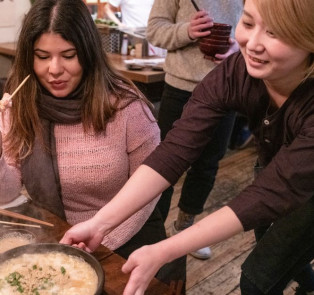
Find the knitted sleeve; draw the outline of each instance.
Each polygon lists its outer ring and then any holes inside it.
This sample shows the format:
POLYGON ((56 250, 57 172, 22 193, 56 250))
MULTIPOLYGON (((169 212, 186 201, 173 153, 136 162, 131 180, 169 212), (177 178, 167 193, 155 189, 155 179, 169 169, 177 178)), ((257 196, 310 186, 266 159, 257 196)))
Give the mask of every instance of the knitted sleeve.
MULTIPOLYGON (((9 202, 13 200, 19 196, 22 188, 21 178, 21 174, 19 169, 16 164, 13 160, 8 158, 5 152, 5 146, 3 142, 2 143, 2 153, 0 156, 0 204, 4 204, 9 202)), ((4 115, 0 116, 0 136, 2 136, 2 141, 6 134, 7 134, 9 123, 9 117, 10 113, 8 109, 4 115)))
MULTIPOLYGON (((180 20, 182 21, 177 22, 177 17, 179 2, 178 0, 169 0, 165 1, 161 0, 155 0, 153 5, 149 19, 146 33, 148 41, 154 45, 169 50, 175 50, 184 47, 192 42, 188 35, 189 18, 187 21, 180 20)), ((186 7, 187 13, 189 13, 189 7, 186 7)))

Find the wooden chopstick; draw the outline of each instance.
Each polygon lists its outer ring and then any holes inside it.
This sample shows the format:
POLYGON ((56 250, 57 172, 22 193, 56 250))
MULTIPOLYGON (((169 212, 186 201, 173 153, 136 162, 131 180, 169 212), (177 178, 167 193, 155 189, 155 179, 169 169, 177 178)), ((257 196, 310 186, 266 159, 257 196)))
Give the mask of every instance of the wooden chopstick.
POLYGON ((20 223, 12 222, 0 221, 0 224, 11 225, 23 226, 28 227, 41 228, 41 226, 40 225, 36 225, 28 224, 20 223))
POLYGON ((200 11, 200 10, 198 6, 194 0, 191 0, 191 1, 193 5, 196 10, 196 11, 200 11))
POLYGON ((21 88, 26 82, 29 78, 30 76, 29 74, 20 84, 15 90, 12 94, 10 98, 10 99, 14 98, 12 97, 15 96, 15 95, 21 88))
POLYGON ((0 214, 11 217, 24 220, 29 221, 40 224, 52 227, 54 227, 54 225, 50 223, 34 218, 24 215, 14 212, 4 209, 0 209, 0 214))
POLYGON ((182 294, 183 286, 183 282, 182 280, 176 281, 172 280, 170 283, 170 289, 168 293, 166 294, 169 295, 182 295, 183 293, 182 294))
POLYGON ((4 103, 9 101, 10 102, 15 95, 21 88, 26 82, 29 79, 30 75, 28 75, 20 84, 15 90, 12 94, 11 96, 6 99, 0 100, 0 112, 4 110, 5 108, 4 103))

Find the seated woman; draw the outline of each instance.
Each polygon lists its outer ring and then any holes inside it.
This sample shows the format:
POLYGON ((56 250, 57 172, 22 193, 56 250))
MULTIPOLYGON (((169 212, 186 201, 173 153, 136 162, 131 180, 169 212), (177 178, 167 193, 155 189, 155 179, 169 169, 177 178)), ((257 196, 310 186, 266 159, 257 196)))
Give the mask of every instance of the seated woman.
MULTIPOLYGON (((150 109, 150 104, 132 83, 114 70, 102 48, 100 36, 86 6, 83 1, 65 0, 37 0, 25 18, 18 42, 14 64, 5 87, 6 93, 1 102, 2 114, 0 124, 3 142, 0 146, 0 203, 6 203, 17 197, 23 185, 27 190, 34 203, 51 211, 73 225, 91 218, 113 198, 136 169, 159 143, 159 129, 150 109), (10 103, 10 95, 24 78, 30 74, 29 78, 10 103)), ((154 243, 166 237, 163 223, 155 208, 158 197, 126 220, 110 234, 104 236, 101 243, 127 258, 132 251, 147 243, 154 243)), ((165 274, 161 279, 169 280, 165 274)), ((185 263, 183 259, 183 275, 185 263)))

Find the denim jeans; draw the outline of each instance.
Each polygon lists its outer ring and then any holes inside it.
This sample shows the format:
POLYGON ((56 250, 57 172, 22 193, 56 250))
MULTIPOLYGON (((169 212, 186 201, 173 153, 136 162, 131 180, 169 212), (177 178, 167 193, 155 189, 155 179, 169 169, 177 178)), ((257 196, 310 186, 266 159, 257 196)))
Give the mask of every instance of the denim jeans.
MULTIPOLYGON (((235 113, 231 112, 226 115, 217 128, 212 140, 205 148, 200 157, 193 163, 188 171, 183 185, 180 199, 178 205, 180 209, 189 214, 195 215, 202 213, 204 205, 211 190, 212 190, 218 168, 218 162, 224 155, 226 151, 232 131, 235 118, 235 113)), ((165 83, 158 118, 158 122, 161 132, 161 140, 163 140, 175 121, 180 118, 185 104, 191 96, 191 92, 186 91, 175 88, 165 83)), ((167 217, 173 192, 173 188, 169 187, 162 195, 157 205, 165 221, 167 217)))
POLYGON ((297 280, 304 289, 313 288, 313 270, 309 264, 314 257, 314 197, 305 204, 291 213, 272 224, 266 232, 260 238, 256 246, 242 265, 242 273, 240 285, 242 295, 258 295, 262 294, 273 295, 282 295, 283 291, 290 280, 297 280))

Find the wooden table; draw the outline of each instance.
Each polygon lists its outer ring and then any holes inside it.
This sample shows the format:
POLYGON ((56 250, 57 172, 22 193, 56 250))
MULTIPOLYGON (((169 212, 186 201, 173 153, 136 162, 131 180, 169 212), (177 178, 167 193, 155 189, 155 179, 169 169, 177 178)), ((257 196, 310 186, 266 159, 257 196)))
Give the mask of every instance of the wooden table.
MULTIPOLYGON (((123 61, 126 59, 131 59, 134 57, 128 56, 121 56, 120 54, 106 53, 111 61, 113 66, 123 75, 133 81, 136 82, 146 83, 146 84, 165 81, 164 80, 165 73, 163 71, 145 70, 128 70, 125 65, 123 61)), ((0 43, 0 54, 5 55, 9 57, 14 58, 16 50, 16 43, 0 43)))
MULTIPOLYGON (((55 215, 48 211, 37 207, 29 203, 16 207, 9 210, 40 219, 55 225, 54 227, 42 226, 40 229, 36 228, 14 226, 14 228, 23 228, 35 234, 37 242, 52 243, 57 243, 62 238, 64 234, 70 227, 70 225, 55 215)), ((101 245, 93 254, 101 264, 105 274, 104 295, 115 295, 122 294, 128 280, 129 276, 121 272, 121 268, 125 260, 120 256, 116 254, 107 248, 101 245)), ((171 291, 169 287, 156 279, 153 279, 147 290, 146 294, 153 295, 172 295, 171 291)), ((7 217, 1 216, 2 220, 26 223, 28 222, 7 217)), ((2 230, 6 230, 6 226, 0 226, 2 230)), ((11 229, 11 226, 7 227, 11 229)))
POLYGON ((129 56, 123 56, 119 54, 109 53, 107 53, 107 54, 113 65, 118 71, 126 77, 133 81, 138 82, 146 83, 146 84, 164 81, 165 73, 162 71, 156 71, 148 69, 144 70, 128 70, 124 64, 124 60, 132 59, 135 57, 129 56))

